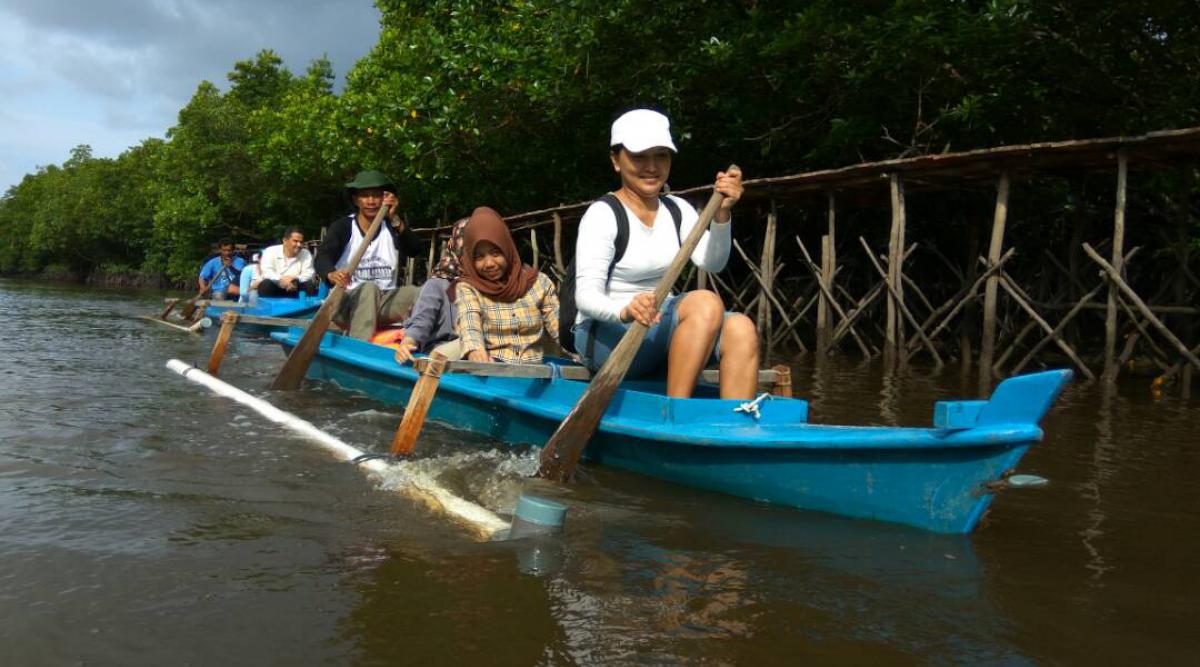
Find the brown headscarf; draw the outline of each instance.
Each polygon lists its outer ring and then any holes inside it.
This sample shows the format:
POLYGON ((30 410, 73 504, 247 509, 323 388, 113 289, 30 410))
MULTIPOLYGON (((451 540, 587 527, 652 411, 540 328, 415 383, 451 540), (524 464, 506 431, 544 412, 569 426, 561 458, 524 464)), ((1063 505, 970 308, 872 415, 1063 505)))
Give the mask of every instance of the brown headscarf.
POLYGON ((510 231, 498 213, 489 207, 479 207, 474 210, 465 229, 461 268, 461 280, 471 285, 479 292, 495 301, 511 303, 525 295, 537 280, 537 270, 523 265, 510 231), (497 246, 507 261, 506 272, 496 281, 485 279, 476 272, 473 259, 476 245, 485 240, 497 246))
POLYGON ((462 218, 453 224, 450 236, 445 245, 438 263, 431 273, 436 276, 453 282, 461 276, 461 256, 464 240, 464 229, 471 218, 462 218))

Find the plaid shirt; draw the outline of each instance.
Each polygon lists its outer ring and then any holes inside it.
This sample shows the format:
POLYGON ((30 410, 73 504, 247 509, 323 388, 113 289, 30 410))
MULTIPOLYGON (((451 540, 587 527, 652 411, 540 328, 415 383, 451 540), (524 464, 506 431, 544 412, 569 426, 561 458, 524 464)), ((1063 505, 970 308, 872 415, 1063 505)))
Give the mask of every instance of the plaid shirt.
POLYGON ((539 342, 544 330, 557 340, 559 336, 558 323, 559 303, 555 286, 548 276, 539 272, 536 282, 523 297, 511 303, 498 302, 480 294, 474 287, 464 281, 458 282, 456 288, 456 324, 465 354, 475 350, 486 350, 494 360, 510 363, 540 363, 543 355, 539 342))

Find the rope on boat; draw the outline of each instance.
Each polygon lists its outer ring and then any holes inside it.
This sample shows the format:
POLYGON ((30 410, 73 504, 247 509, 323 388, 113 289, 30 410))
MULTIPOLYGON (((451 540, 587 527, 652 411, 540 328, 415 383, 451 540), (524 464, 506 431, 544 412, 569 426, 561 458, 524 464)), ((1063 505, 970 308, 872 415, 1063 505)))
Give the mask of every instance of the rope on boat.
POLYGON ((284 426, 330 450, 337 458, 348 461, 360 459, 358 467, 382 475, 386 473, 391 477, 399 476, 404 482, 397 490, 423 503, 433 511, 444 514, 467 528, 479 539, 485 541, 502 537, 510 525, 488 509, 457 496, 438 484, 433 478, 385 460, 370 457, 360 450, 319 429, 309 422, 278 408, 264 400, 253 396, 178 359, 170 359, 165 366, 190 380, 206 387, 215 393, 232 399, 253 409, 269 420, 284 426))
POLYGON ((737 407, 733 408, 733 412, 743 412, 748 415, 753 417, 756 421, 761 418, 760 409, 760 405, 763 401, 773 398, 772 394, 765 392, 752 401, 742 403, 737 407))

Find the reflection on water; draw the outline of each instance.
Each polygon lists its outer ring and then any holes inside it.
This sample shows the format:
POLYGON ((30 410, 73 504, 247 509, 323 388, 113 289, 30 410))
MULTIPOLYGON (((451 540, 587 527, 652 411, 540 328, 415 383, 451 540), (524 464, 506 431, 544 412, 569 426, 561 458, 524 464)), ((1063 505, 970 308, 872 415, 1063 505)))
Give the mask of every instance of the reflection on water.
MULTIPOLYGON (((530 478, 537 456, 436 424, 427 425, 414 465, 451 489, 497 512, 509 513, 521 491, 550 496, 570 506, 565 532, 556 538, 477 544, 426 510, 226 399, 209 395, 162 368, 165 359, 205 360, 212 339, 186 336, 130 319, 156 306, 156 293, 88 290, 0 280, 0 614, 6 664, 442 664, 790 664, 801 661, 849 664, 1190 663, 1200 648, 1193 629, 1200 469, 1200 407, 1174 398, 1154 403, 1136 383, 1107 394, 1098 387, 1072 387, 1046 420, 1047 439, 1026 457, 1021 469, 1051 478, 1046 490, 1002 492, 983 527, 972 537, 939 536, 893 526, 775 508, 682 488, 619 471, 588 468, 582 482, 563 488, 530 478)), ((795 392, 811 401, 812 420, 820 423, 929 424, 935 400, 975 397, 974 378, 913 366, 894 368, 807 356, 794 366, 795 392)), ((265 390, 283 355, 265 341, 237 338, 222 367, 226 380, 282 406, 364 450, 385 450, 400 411, 317 382, 289 396, 265 390)))

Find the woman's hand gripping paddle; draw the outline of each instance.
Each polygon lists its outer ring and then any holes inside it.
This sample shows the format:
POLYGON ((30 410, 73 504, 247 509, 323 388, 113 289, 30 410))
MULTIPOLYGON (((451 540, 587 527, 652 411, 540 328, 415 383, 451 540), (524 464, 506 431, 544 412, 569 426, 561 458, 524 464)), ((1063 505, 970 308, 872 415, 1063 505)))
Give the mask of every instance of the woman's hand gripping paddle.
MULTIPOLYGON (((321 339, 328 329, 346 292, 346 286, 339 284, 329 293, 307 329, 290 354, 269 388, 276 390, 294 390, 299 388, 318 349, 321 339)), ((389 212, 389 205, 382 206, 358 247, 351 257, 345 269, 346 273, 353 275, 363 255, 389 212)))
MULTIPOLYGON (((562 482, 570 479, 586 445, 597 427, 602 416, 623 379, 649 328, 635 320, 624 335, 605 363, 591 380, 588 388, 573 409, 551 437, 542 451, 538 476, 562 482)), ((722 202, 723 196, 715 190, 700 215, 697 223, 683 242, 677 254, 654 290, 654 308, 660 307, 704 234, 722 202)), ((727 171, 736 168, 732 164, 727 171)))

